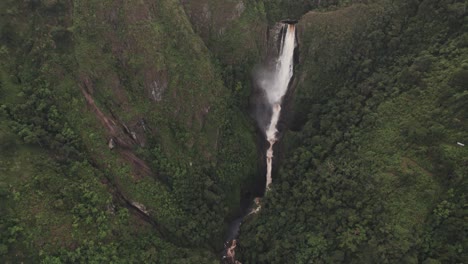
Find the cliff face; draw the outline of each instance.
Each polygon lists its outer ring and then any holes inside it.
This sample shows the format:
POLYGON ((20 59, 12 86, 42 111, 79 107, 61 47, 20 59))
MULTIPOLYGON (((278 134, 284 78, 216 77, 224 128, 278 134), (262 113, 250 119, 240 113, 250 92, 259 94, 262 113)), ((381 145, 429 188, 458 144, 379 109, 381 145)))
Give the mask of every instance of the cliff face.
POLYGON ((251 72, 253 67, 260 62, 265 55, 268 38, 268 30, 267 13, 263 1, 241 0, 232 1, 228 0, 217 1, 209 0, 202 1, 182 1, 185 11, 191 22, 195 31, 202 39, 215 58, 218 64, 222 69, 222 77, 226 86, 234 92, 237 101, 241 104, 243 109, 247 109, 247 105, 252 88, 251 85, 251 72))
POLYGON ((238 21, 244 14, 246 10, 246 1, 239 0, 235 1, 216 1, 205 0, 201 1, 181 1, 187 14, 195 29, 205 41, 209 41, 212 38, 224 34, 227 28, 238 21))

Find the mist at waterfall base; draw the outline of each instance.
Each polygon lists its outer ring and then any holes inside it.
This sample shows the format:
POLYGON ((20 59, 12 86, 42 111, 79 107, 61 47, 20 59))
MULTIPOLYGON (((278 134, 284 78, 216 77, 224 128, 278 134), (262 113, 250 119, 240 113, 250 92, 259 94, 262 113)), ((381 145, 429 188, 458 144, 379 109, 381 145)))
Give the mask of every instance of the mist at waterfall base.
POLYGON ((272 66, 258 68, 254 74, 254 78, 257 86, 261 89, 261 95, 257 97, 255 112, 255 117, 259 126, 263 131, 266 139, 269 143, 269 147, 266 153, 266 182, 265 191, 267 190, 272 181, 271 172, 272 174, 273 148, 278 139, 278 131, 277 127, 281 112, 282 101, 288 90, 289 84, 293 75, 294 51, 296 45, 295 38, 295 25, 291 24, 284 24, 281 30, 280 39, 280 45, 279 56, 272 66))

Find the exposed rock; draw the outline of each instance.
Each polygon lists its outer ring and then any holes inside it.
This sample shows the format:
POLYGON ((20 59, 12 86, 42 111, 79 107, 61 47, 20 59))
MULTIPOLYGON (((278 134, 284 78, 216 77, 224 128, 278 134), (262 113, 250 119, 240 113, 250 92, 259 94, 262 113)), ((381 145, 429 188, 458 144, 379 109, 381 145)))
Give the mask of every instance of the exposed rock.
POLYGON ((281 21, 282 23, 293 24, 297 24, 298 22, 298 20, 292 19, 285 19, 281 21))
POLYGON ((147 131, 146 122, 143 118, 142 118, 139 123, 142 127, 145 132, 147 131))
POLYGON ((111 148, 111 150, 115 148, 115 143, 113 138, 111 138, 108 142, 108 146, 110 150, 111 148))
MULTIPOLYGON (((108 134, 111 138, 108 143, 109 148, 112 149, 119 145, 119 152, 124 159, 131 164, 134 169, 136 173, 134 176, 144 176, 153 175, 148 165, 134 153, 130 149, 134 146, 136 142, 127 137, 121 136, 124 134, 130 135, 130 130, 125 124, 116 121, 112 118, 105 115, 95 103, 95 102, 89 91, 92 91, 93 86, 91 80, 86 77, 82 77, 83 81, 83 85, 80 87, 82 92, 85 97, 86 101, 102 124, 106 129, 108 134), (121 126, 117 125, 120 123, 121 126)), ((111 116, 115 118, 114 114, 111 116)))
POLYGON ((153 81, 153 82, 150 87, 151 89, 151 95, 153 100, 157 102, 159 102, 162 100, 162 96, 164 92, 166 89, 166 85, 160 84, 159 85, 157 81, 153 81))
POLYGON ((143 213, 148 216, 150 215, 149 212, 143 204, 136 202, 132 201, 131 204, 133 206, 143 213))
POLYGON ((233 20, 239 18, 245 10, 245 5, 243 1, 241 1, 236 5, 235 9, 235 13, 234 11, 232 18, 231 16, 231 20, 233 20))
POLYGON ((237 240, 235 239, 232 240, 225 243, 225 248, 226 252, 222 259, 223 263, 228 264, 242 264, 242 263, 236 260, 235 257, 235 249, 237 246, 237 240))
POLYGON ((207 21, 211 19, 211 13, 210 9, 208 5, 208 4, 207 2, 204 6, 203 4, 203 8, 202 15, 203 19, 207 21))
POLYGON ((223 0, 212 2, 207 1, 209 0, 202 0, 200 1, 181 1, 191 22, 196 32, 206 41, 210 40, 210 35, 214 32, 219 35, 224 34, 228 28, 232 25, 234 21, 240 18, 246 9, 245 1, 239 0, 234 1, 230 0, 223 0))
POLYGON ((108 203, 110 204, 107 204, 107 212, 112 213, 110 214, 115 214, 116 210, 116 206, 112 203, 108 203))
POLYGON ((260 197, 256 197, 254 200, 254 205, 248 215, 255 214, 261 210, 261 199, 260 197))

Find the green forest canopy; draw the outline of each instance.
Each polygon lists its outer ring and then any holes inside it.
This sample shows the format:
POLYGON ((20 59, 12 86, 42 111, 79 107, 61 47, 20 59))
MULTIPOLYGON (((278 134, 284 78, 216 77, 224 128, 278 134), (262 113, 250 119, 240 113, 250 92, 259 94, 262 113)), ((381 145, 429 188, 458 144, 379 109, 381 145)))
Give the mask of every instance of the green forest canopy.
POLYGON ((467 263, 467 194, 468 149, 458 143, 468 143, 467 107, 468 103, 468 21, 465 1, 450 0, 300 1, 218 1, 202 0, 189 3, 170 0, 152 1, 6 1, 0 3, 0 261, 7 263, 89 263, 218 263, 227 223, 239 213, 242 197, 251 191, 259 176, 260 154, 256 147, 257 133, 248 112, 252 68, 265 56, 267 27, 284 18, 298 18, 299 62, 295 69, 297 83, 291 102, 289 126, 282 140, 279 169, 271 189, 263 200, 261 213, 247 217, 241 229, 238 258, 243 263, 467 263), (111 138, 116 145, 111 151, 108 146, 111 138), (228 14, 222 10, 243 10, 228 14))

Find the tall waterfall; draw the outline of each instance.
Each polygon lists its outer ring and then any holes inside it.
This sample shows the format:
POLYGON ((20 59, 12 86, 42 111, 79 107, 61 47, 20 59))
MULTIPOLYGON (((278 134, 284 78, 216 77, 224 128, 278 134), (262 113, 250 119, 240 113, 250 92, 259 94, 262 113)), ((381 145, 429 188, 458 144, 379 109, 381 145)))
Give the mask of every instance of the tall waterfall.
MULTIPOLYGON (((261 98, 262 109, 262 113, 258 119, 260 127, 264 127, 266 138, 270 144, 266 154, 267 160, 266 191, 272 181, 272 171, 273 147, 278 139, 278 134, 277 125, 280 117, 283 98, 287 92, 290 81, 293 76, 294 50, 296 45, 295 40, 295 25, 286 23, 282 25, 280 33, 281 42, 280 45, 279 55, 272 69, 265 69, 256 77, 259 86, 264 92, 265 98, 261 98), (271 117, 267 113, 271 109, 271 117), (269 117, 269 123, 267 124, 269 117)), ((244 218, 249 215, 257 213, 261 209, 260 197, 254 199, 254 204, 245 214, 231 222, 226 243, 224 245, 224 250, 222 258, 223 263, 241 263, 236 260, 235 253, 237 245, 238 232, 244 218)))
POLYGON ((296 43, 295 42, 295 24, 285 24, 282 31, 286 31, 282 37, 279 56, 276 63, 276 70, 268 87, 264 87, 270 108, 271 106, 272 113, 270 122, 266 130, 266 138, 269 143, 269 147, 266 153, 267 170, 266 179, 266 189, 267 191, 272 181, 272 175, 273 147, 278 139, 277 136, 278 131, 277 126, 280 117, 282 100, 288 89, 289 83, 293 75, 294 51, 296 43))

